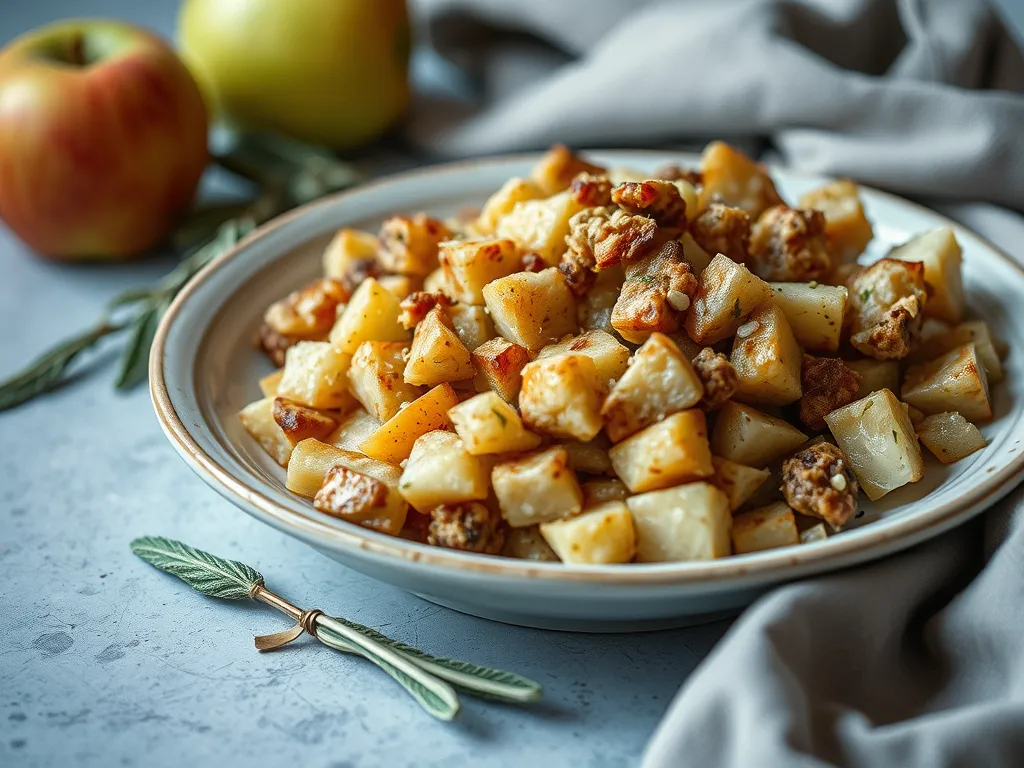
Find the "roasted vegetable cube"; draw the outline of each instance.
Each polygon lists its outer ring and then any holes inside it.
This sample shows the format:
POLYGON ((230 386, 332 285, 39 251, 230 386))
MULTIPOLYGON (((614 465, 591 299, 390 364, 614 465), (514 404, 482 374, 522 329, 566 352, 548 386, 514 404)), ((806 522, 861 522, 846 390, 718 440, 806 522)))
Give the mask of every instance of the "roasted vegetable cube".
POLYGON ((636 493, 668 487, 680 483, 709 477, 714 474, 704 412, 694 409, 676 413, 650 426, 612 447, 608 453, 615 473, 624 482, 631 492, 636 493))
POLYGON ((738 376, 737 399, 760 404, 783 405, 792 403, 801 397, 801 376, 802 352, 785 317, 779 308, 773 305, 766 305, 752 314, 748 322, 738 328, 733 346, 730 361, 738 376))
POLYGON ((965 300, 962 279, 962 252, 952 230, 944 227, 917 236, 889 252, 888 258, 911 262, 919 262, 924 264, 924 279, 932 289, 924 310, 925 315, 936 317, 951 323, 958 323, 962 318, 965 300))
POLYGON ((771 473, 767 470, 747 466, 713 455, 712 460, 714 474, 708 481, 722 490, 728 496, 730 509, 734 511, 738 509, 752 497, 768 478, 771 473))
POLYGON ((785 503, 780 502, 736 515, 733 519, 731 532, 734 554, 743 554, 799 544, 800 540, 793 512, 785 503))
POLYGON ((343 352, 353 354, 360 344, 365 341, 406 341, 411 335, 399 322, 402 314, 400 299, 382 286, 374 278, 368 278, 356 289, 343 312, 330 332, 330 341, 343 352))
POLYGON ((547 346, 541 349, 538 356, 541 359, 563 355, 585 355, 593 360, 599 377, 606 385, 623 375, 629 362, 630 351, 609 333, 599 330, 585 332, 577 336, 566 337, 559 342, 547 346))
POLYGON ((496 328, 501 336, 530 350, 538 350, 568 334, 574 334, 577 329, 575 302, 558 268, 549 268, 538 273, 520 272, 494 281, 483 288, 486 305, 496 328))
POLYGON ((365 410, 360 408, 354 411, 342 419, 335 431, 326 438, 327 442, 335 447, 354 452, 360 452, 360 444, 380 427, 380 422, 373 416, 365 410))
POLYGON ((445 272, 446 285, 450 288, 452 298, 461 303, 480 305, 484 303, 483 292, 484 286, 496 279, 507 276, 519 270, 520 266, 518 249, 515 242, 509 239, 454 241, 442 243, 439 252, 440 263, 445 272))
POLYGON ((540 437, 526 430, 517 411, 494 392, 486 392, 474 396, 451 408, 448 414, 467 451, 472 455, 506 453, 531 450, 541 443, 540 437))
POLYGON ((988 444, 976 426, 967 421, 960 413, 948 412, 925 417, 916 426, 917 435, 923 445, 927 448, 944 464, 955 462, 984 448, 988 444))
POLYGON ((508 402, 517 402, 522 383, 522 370, 530 361, 528 349, 498 336, 482 344, 472 352, 471 358, 477 373, 478 389, 490 388, 508 402))
POLYGON ((361 272, 367 272, 367 264, 375 261, 380 248, 380 240, 371 233, 349 228, 343 228, 338 231, 325 249, 323 256, 323 272, 327 278, 346 279, 361 272))
POLYGON ((525 426, 536 432, 562 438, 572 438, 585 441, 593 438, 602 429, 601 407, 608 390, 598 374, 594 361, 584 355, 571 354, 534 360, 523 369, 522 387, 519 396, 519 406, 525 426))
POLYGON ((488 235, 494 233, 501 219, 510 214, 516 204, 525 201, 545 197, 544 193, 534 180, 514 177, 506 181, 504 185, 485 202, 476 221, 476 230, 482 234, 488 235))
POLYGON ((458 403, 458 397, 450 385, 446 383, 435 387, 411 403, 400 410, 361 443, 360 450, 368 456, 396 464, 409 457, 415 439, 428 432, 449 427, 448 411, 458 403))
POLYGON ((807 440, 807 435, 786 422, 763 413, 751 407, 730 401, 722 408, 717 417, 711 439, 711 448, 714 455, 752 467, 765 467, 773 461, 794 450, 807 440))
POLYGON ((701 275, 696 293, 692 299, 684 324, 689 337, 700 344, 711 344, 732 336, 750 313, 771 302, 774 293, 769 285, 751 273, 745 266, 738 264, 720 254, 714 258, 701 275))
POLYGON ((763 210, 782 202, 772 180, 763 167, 738 150, 720 141, 716 141, 707 145, 703 153, 701 166, 703 186, 701 192, 701 203, 705 207, 711 202, 720 202, 743 209, 753 218, 758 217, 763 210))
POLYGON ((276 391, 279 396, 311 408, 327 410, 349 408, 355 403, 347 387, 347 373, 351 364, 352 356, 341 351, 328 342, 301 342, 287 350, 283 376, 276 391))
POLYGON ((872 227, 866 216, 860 199, 858 186, 852 180, 837 180, 804 194, 799 201, 800 207, 819 210, 824 214, 826 223, 825 230, 830 249, 838 262, 847 262, 855 260, 866 248, 873 237, 872 227))
POLYGON ((379 422, 385 422, 397 413, 403 404, 411 402, 424 393, 424 388, 407 384, 403 377, 410 346, 405 342, 384 342, 368 341, 362 343, 357 349, 348 372, 348 378, 352 393, 364 408, 379 422))
POLYGON ((407 384, 429 386, 471 378, 476 374, 470 358, 470 352, 463 344, 454 330, 450 319, 442 307, 435 307, 416 328, 404 372, 404 379, 407 384))
POLYGON ((636 536, 632 516, 626 504, 620 501, 611 501, 583 512, 573 517, 540 524, 540 532, 562 562, 572 564, 613 564, 628 563, 636 552, 636 536))
POLYGON ((394 216, 386 220, 382 225, 380 235, 381 246, 379 258, 386 271, 395 273, 425 276, 438 267, 438 248, 440 243, 449 239, 453 234, 441 221, 431 218, 422 212, 411 217, 403 216, 394 216))
POLYGON ((293 444, 287 437, 275 420, 273 414, 274 398, 267 397, 249 404, 238 414, 244 428, 258 443, 263 450, 282 466, 287 466, 293 449, 293 444))
POLYGON ((322 485, 313 499, 314 508, 329 515, 375 530, 397 536, 404 525, 408 511, 408 505, 395 489, 395 468, 357 454, 350 454, 340 463, 329 469, 322 485))
POLYGON ((584 207, 572 197, 570 191, 564 191, 547 198, 527 200, 517 203, 510 212, 498 221, 494 231, 497 237, 514 241, 523 253, 536 253, 548 266, 555 267, 566 250, 566 236, 569 232, 569 220, 584 207))
POLYGON ((322 439, 334 431, 337 425, 336 419, 323 412, 303 406, 280 397, 275 397, 273 404, 273 414, 274 420, 282 430, 289 441, 293 444, 310 437, 322 439))
POLYGON ((542 452, 499 464, 493 469, 491 477, 494 491, 504 518, 514 529, 574 516, 582 510, 582 492, 576 477, 569 466, 567 453, 564 448, 555 446, 542 452))
POLYGON ((770 283, 774 296, 775 303, 785 316, 797 341, 808 351, 835 352, 839 347, 848 293, 845 286, 831 286, 813 283, 770 283))
POLYGON ((978 356, 973 342, 949 352, 930 362, 908 368, 905 375, 901 393, 903 400, 926 414, 933 414, 955 410, 973 422, 988 420, 993 416, 986 371, 978 356))
POLYGON ((708 560, 729 556, 731 548, 730 534, 732 518, 727 497, 721 490, 706 482, 696 482, 663 490, 655 491, 629 497, 626 502, 633 516, 637 535, 637 562, 651 562, 708 560))
POLYGON ((418 511, 425 513, 442 504, 455 504, 487 498, 490 486, 489 478, 490 466, 488 462, 468 452, 462 439, 454 433, 445 431, 431 431, 416 439, 401 475, 399 490, 404 498, 418 511))

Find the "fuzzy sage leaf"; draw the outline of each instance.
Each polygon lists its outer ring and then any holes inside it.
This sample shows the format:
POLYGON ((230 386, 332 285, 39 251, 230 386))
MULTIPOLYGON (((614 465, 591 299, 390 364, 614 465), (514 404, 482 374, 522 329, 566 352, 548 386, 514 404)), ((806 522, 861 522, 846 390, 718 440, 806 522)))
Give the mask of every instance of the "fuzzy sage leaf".
POLYGON ((218 557, 175 540, 162 537, 141 537, 132 541, 130 547, 135 554, 153 566, 177 577, 196 590, 208 596, 234 600, 250 598, 254 588, 263 584, 262 574, 243 563, 218 557))

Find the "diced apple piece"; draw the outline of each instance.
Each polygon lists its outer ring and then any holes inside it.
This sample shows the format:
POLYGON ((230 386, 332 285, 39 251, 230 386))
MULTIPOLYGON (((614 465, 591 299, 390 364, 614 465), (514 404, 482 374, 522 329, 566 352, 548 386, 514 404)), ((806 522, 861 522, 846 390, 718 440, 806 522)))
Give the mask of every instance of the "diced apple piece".
POLYGON ((718 414, 711 439, 711 448, 714 455, 752 467, 764 467, 794 450, 807 441, 807 435, 785 421, 772 417, 749 406, 730 401, 726 403, 718 414))
POLYGON ((244 428, 258 443, 263 450, 282 466, 287 466, 294 447, 275 420, 273 413, 274 397, 267 397, 249 404, 238 414, 244 428))
POLYGON ((742 152, 719 140, 707 145, 702 154, 702 176, 701 203, 704 208, 711 202, 721 202, 727 205, 742 208, 752 219, 756 219, 764 210, 783 202, 778 193, 771 178, 760 164, 756 163, 742 152))
POLYGON ((522 383, 522 370, 530 361, 529 353, 526 348, 498 336, 482 344, 472 352, 471 359, 477 372, 477 388, 481 391, 488 388, 494 391, 507 402, 517 402, 522 383))
POLYGON ((866 495, 873 501, 902 486, 920 480, 923 475, 923 461, 914 428, 900 401, 886 388, 827 414, 825 419, 839 447, 845 455, 866 495))
POLYGON ((491 477, 494 491, 503 516, 512 528, 519 528, 556 520, 575 515, 582 509, 582 492, 576 477, 568 463, 568 456, 564 448, 557 446, 542 452, 497 465, 493 470, 491 477))
POLYGON ((968 420, 976 422, 991 419, 992 413, 986 370, 978 357, 974 342, 951 351, 933 361, 908 368, 905 374, 901 395, 903 400, 926 414, 933 414, 951 411, 959 412, 968 420))
POLYGON ((323 270, 325 277, 339 279, 345 278, 354 268, 358 268, 360 264, 368 262, 376 258, 380 248, 380 241, 376 236, 370 233, 350 228, 343 228, 338 231, 327 246, 323 254, 323 270))
POLYGON ((485 308, 481 306, 462 304, 458 304, 446 308, 446 313, 450 317, 453 328, 464 346, 471 352, 475 350, 489 340, 495 338, 496 332, 492 321, 485 308))
POLYGON ((599 376, 594 361, 589 357, 574 354, 535 360, 524 368, 519 403, 523 421, 530 430, 560 438, 571 438, 585 441, 594 438, 604 425, 599 412, 607 390, 599 376))
POLYGON ((876 360, 869 358, 844 362, 845 366, 861 376, 860 385, 855 397, 861 399, 872 393, 882 389, 888 389, 893 392, 898 391, 900 378, 899 363, 894 360, 876 360))
POLYGON ((820 541, 825 541, 828 537, 828 532, 824 523, 818 523, 800 532, 799 536, 800 544, 808 544, 820 541))
POLYGON ((538 350, 550 343, 577 331, 575 304, 571 292, 557 268, 549 268, 537 273, 521 272, 496 280, 484 287, 483 291, 485 302, 496 328, 501 336, 530 350, 538 350))
POLYGON ((462 343, 453 329, 450 320, 442 307, 436 305, 416 327, 404 373, 405 382, 412 385, 435 386, 442 383, 472 378, 476 372, 471 363, 469 350, 462 343))
POLYGON ((540 437, 524 429, 519 413, 495 392, 485 392, 470 398, 452 408, 448 414, 467 451, 472 455, 505 453, 532 450, 541 443, 540 437))
POLYGON ((343 419, 334 432, 325 440, 335 447, 350 451, 359 452, 361 443, 380 427, 380 422, 373 416, 365 410, 360 408, 353 412, 343 419))
POLYGON ((701 274, 697 291, 693 298, 683 325, 691 339, 702 344, 711 344, 732 336, 744 322, 747 315, 772 301, 774 293, 768 284, 750 272, 745 266, 738 264, 722 254, 717 254, 701 274))
POLYGON ((612 501, 583 512, 575 517, 540 524, 540 532, 562 562, 572 564, 615 564, 628 563, 636 552, 636 535, 632 516, 626 504, 620 501, 612 501))
POLYGON ((695 406, 704 395, 704 386, 689 360, 684 357, 675 343, 664 334, 654 333, 637 351, 628 367, 615 384, 601 408, 609 438, 616 442, 673 413, 695 406))
POLYGON ((330 342, 343 352, 352 355, 363 341, 406 341, 410 335, 401 325, 400 318, 402 313, 399 299, 373 278, 366 278, 353 294, 346 307, 330 332, 330 342))
POLYGON ((569 191, 564 191, 545 199, 532 199, 517 203, 510 213, 499 219, 494 233, 500 238, 513 240, 523 253, 535 253, 547 264, 553 267, 557 265, 562 255, 567 249, 565 239, 569 231, 569 219, 584 207, 572 197, 569 191))
POLYGON ((860 198, 857 184, 849 180, 843 179, 834 181, 804 194, 799 200, 799 208, 820 210, 824 215, 826 222, 825 232, 828 239, 830 250, 838 262, 849 262, 855 260, 863 252, 873 237, 872 227, 865 214, 860 198))
POLYGON ((568 453, 570 466, 574 471, 592 475, 610 474, 612 469, 606 442, 597 439, 589 442, 577 441, 568 441, 562 444, 568 453))
POLYGON ((409 457, 415 439, 428 432, 449 427, 448 411, 458 403, 458 396, 449 384, 445 383, 433 388, 419 398, 400 410, 390 419, 383 424, 360 445, 360 450, 368 456, 396 464, 409 457))
POLYGON ((706 482, 696 482, 663 490, 655 491, 629 497, 626 502, 633 516, 637 534, 637 562, 649 562, 708 560, 729 556, 731 548, 730 533, 732 520, 727 497, 721 490, 706 482))
POLYGON ((965 301, 962 279, 962 251, 951 228, 943 227, 916 236, 906 243, 893 249, 886 257, 911 262, 922 262, 924 266, 924 278, 932 290, 923 311, 926 316, 936 317, 951 323, 959 323, 962 318, 965 301))
POLYGON ((784 315, 778 307, 770 305, 758 310, 750 316, 750 320, 738 329, 734 342, 730 361, 740 379, 735 397, 741 400, 759 404, 784 405, 797 401, 802 394, 801 377, 802 352, 784 315))
POLYGON ((483 287, 494 280, 507 276, 519 270, 520 266, 518 249, 515 242, 509 239, 493 239, 489 240, 455 241, 445 242, 440 245, 439 257, 440 263, 445 272, 446 285, 452 290, 451 297, 457 301, 475 305, 483 304, 483 287))
POLYGON ((409 347, 406 342, 384 342, 368 341, 362 343, 357 349, 348 372, 348 378, 352 393, 364 408, 379 422, 385 422, 397 413, 403 404, 411 402, 424 393, 425 389, 406 383, 404 374, 409 347))
POLYGON ((801 543, 793 511, 785 502, 780 502, 737 515, 732 520, 732 539, 734 554, 741 554, 794 545, 801 543))
POLYGON ((774 295, 775 303, 785 316, 797 341, 808 351, 820 351, 835 352, 839 346, 848 292, 845 286, 830 286, 813 282, 809 283, 770 283, 774 295))
POLYGON ((329 469, 325 476, 323 484, 314 497, 313 505, 318 511, 375 530, 397 536, 404 526, 409 506, 396 489, 396 468, 355 453, 349 453, 343 460, 329 469))
POLYGON ((261 391, 265 397, 275 397, 284 372, 283 368, 265 376, 259 380, 259 386, 261 391))
POLYGON ((506 557, 544 562, 558 562, 558 557, 541 535, 538 525, 519 528, 510 528, 507 532, 502 554, 506 557))
POLYGON ((765 482, 771 474, 768 470, 746 466, 717 456, 712 456, 712 463, 714 470, 714 474, 708 481, 722 490, 728 497, 731 511, 737 510, 752 497, 765 482))
POLYGON ((706 420, 703 411, 693 409, 674 414, 650 426, 612 447, 608 453, 615 473, 632 492, 636 493, 664 488, 680 483, 709 477, 714 474, 707 434, 706 420))
POLYGON ((425 513, 443 504, 455 504, 488 498, 490 484, 489 480, 490 466, 488 462, 468 452, 462 439, 454 433, 445 431, 433 431, 420 436, 415 442, 401 476, 399 489, 403 497, 418 511, 425 513))
POLYGON ((354 405, 354 400, 348 389, 347 373, 351 364, 352 356, 339 350, 327 342, 304 341, 292 346, 286 353, 284 370, 276 395, 309 407, 324 410, 345 410, 354 405))
POLYGON ((510 214, 516 204, 524 201, 545 197, 544 193, 533 180, 514 177, 507 180, 504 185, 485 202, 476 221, 476 228, 478 232, 489 235, 494 233, 501 219, 510 214))
POLYGON ((930 361, 954 349, 973 342, 978 357, 984 365, 988 382, 992 384, 1002 381, 1004 376, 1002 365, 990 328, 984 321, 968 321, 930 336, 907 359, 913 363, 930 361))
MULTIPOLYGON (((679 239, 683 247, 684 259, 690 264, 693 274, 699 277, 711 262, 712 256, 703 249, 693 238, 689 232, 684 232, 679 239)), ((688 217, 692 215, 692 210, 688 203, 686 208, 688 217)))
POLYGON ((584 508, 588 509, 610 501, 623 501, 631 495, 623 482, 617 479, 597 479, 584 482, 581 487, 583 492, 584 508))
POLYGON ((542 359, 562 355, 583 355, 591 358, 594 362, 599 378, 608 386, 612 380, 620 378, 626 370, 630 356, 630 350, 623 345, 613 335, 601 330, 585 331, 577 336, 569 336, 556 343, 543 347, 537 356, 542 359))
POLYGON ((969 422, 960 413, 948 412, 927 416, 916 425, 917 435, 923 445, 927 448, 944 464, 955 462, 985 447, 987 442, 976 426, 969 422))

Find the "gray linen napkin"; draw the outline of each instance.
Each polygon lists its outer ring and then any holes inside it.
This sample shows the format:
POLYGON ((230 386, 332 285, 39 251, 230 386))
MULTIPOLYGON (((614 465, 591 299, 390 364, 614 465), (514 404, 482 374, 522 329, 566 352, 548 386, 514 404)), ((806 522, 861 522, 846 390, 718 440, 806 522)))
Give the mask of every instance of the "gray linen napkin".
MULTIPOLYGON (((576 146, 673 145, 710 137, 770 141, 786 164, 798 169, 853 178, 930 201, 1018 256, 1024 247, 1024 218, 981 201, 1024 209, 1024 57, 989 6, 979 0, 660 0, 419 0, 415 3, 436 49, 465 72, 476 97, 455 109, 422 109, 412 124, 412 139, 430 150, 453 156, 541 147, 559 140, 576 146)), ((1024 764, 1024 494, 1020 488, 981 519, 928 544, 876 564, 780 588, 751 607, 682 688, 646 750, 647 766, 716 765, 992 766, 1024 764)))

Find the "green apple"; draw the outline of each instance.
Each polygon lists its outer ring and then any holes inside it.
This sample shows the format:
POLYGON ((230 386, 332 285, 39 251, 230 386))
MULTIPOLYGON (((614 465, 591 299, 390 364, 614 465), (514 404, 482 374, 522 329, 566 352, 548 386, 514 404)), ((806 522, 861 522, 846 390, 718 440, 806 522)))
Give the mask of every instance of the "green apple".
POLYGON ((207 163, 207 117, 202 95, 188 70, 164 41, 144 30, 115 21, 81 20, 53 24, 14 40, 0 52, 0 216, 17 235, 40 254, 56 258, 116 258, 138 254, 161 239, 190 200, 207 163))
POLYGON ((281 133, 302 141, 338 148, 351 148, 380 136, 404 111, 408 103, 409 23, 405 0, 185 0, 179 20, 180 53, 202 86, 211 106, 230 122, 243 128, 281 133))

